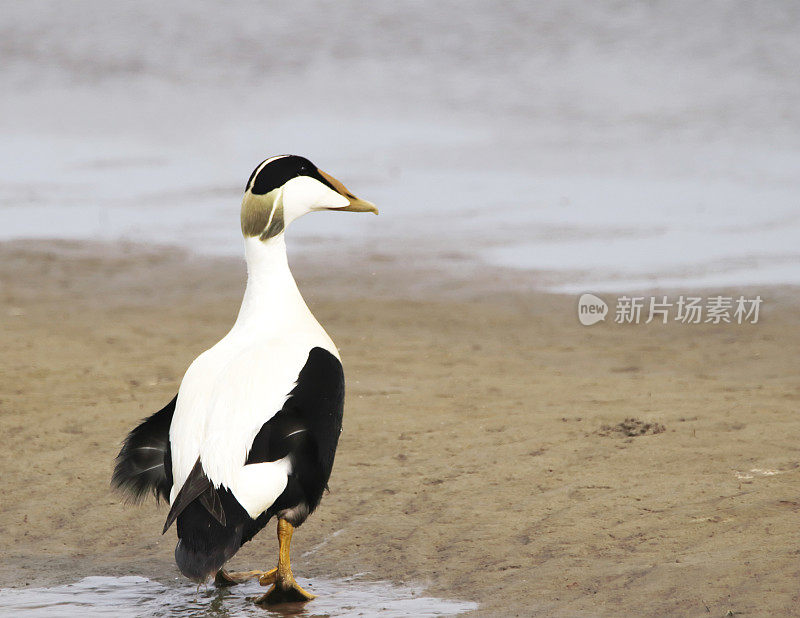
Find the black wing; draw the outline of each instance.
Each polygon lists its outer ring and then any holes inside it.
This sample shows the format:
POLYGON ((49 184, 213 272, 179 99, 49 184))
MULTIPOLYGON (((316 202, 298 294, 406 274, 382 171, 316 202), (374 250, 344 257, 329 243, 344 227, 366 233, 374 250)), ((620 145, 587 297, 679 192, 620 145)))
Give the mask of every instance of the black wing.
POLYGON ((140 502, 151 492, 157 497, 169 501, 172 479, 169 433, 177 399, 177 395, 165 407, 145 420, 128 434, 117 457, 111 485, 123 491, 135 502, 140 502))
POLYGON ((303 505, 306 516, 316 508, 329 479, 342 426, 344 398, 344 377, 341 364, 335 356, 323 348, 315 347, 310 352, 306 363, 300 373, 295 386, 283 407, 274 417, 264 424, 254 440, 246 462, 248 464, 279 460, 287 455, 291 456, 293 470, 286 489, 269 511, 273 513, 303 505))

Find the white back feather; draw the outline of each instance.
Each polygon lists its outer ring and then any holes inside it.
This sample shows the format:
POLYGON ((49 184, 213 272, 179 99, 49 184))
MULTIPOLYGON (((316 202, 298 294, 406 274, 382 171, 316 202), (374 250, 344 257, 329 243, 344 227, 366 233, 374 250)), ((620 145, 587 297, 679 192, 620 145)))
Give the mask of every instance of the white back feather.
POLYGON ((308 309, 289 270, 283 233, 265 242, 253 237, 245 239, 248 270, 248 282, 239 315, 231 331, 217 344, 199 356, 189 367, 180 387, 170 434, 173 470, 172 502, 199 456, 207 477, 217 486, 229 487, 248 511, 259 508, 268 500, 267 508, 277 496, 270 498, 279 487, 281 492, 290 469, 285 465, 262 466, 244 471, 244 465, 253 439, 264 424, 281 409, 313 347, 322 347, 338 357, 338 352, 330 338, 308 309))

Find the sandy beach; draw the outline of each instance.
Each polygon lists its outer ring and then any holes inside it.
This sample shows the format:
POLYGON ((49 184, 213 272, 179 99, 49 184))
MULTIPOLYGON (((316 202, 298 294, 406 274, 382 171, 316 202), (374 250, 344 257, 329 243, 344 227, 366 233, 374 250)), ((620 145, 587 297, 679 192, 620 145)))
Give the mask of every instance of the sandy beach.
MULTIPOLYGON (((302 155, 380 209, 380 217, 320 213, 293 223, 287 241, 294 274, 311 309, 339 347, 347 381, 344 427, 327 495, 293 539, 292 566, 300 582, 332 599, 309 604, 306 615, 369 613, 388 599, 400 599, 399 615, 417 615, 421 602, 476 602, 479 616, 800 616, 800 248, 800 79, 800 4, 677 1, 440 2, 227 2, 139 0, 135 3, 4 2, 0 31, 0 350, 0 618, 103 615, 254 615, 247 584, 228 593, 193 588, 174 565, 175 529, 161 536, 167 504, 129 505, 109 487, 115 457, 128 430, 172 399, 190 362, 225 335, 236 317, 245 283, 239 215, 247 178, 259 161, 284 152, 302 155), (578 296, 589 291, 610 301, 637 290, 654 294, 763 298, 757 324, 614 324, 614 306, 605 321, 584 327, 577 318, 578 296), (336 587, 373 585, 360 606, 336 587), (84 583, 92 575, 112 582, 112 587, 84 583)), ((276 564, 275 522, 232 559, 232 569, 266 569, 276 564)))
MULTIPOLYGON (((436 286, 434 276, 374 255, 344 256, 332 264, 298 263, 295 270, 309 305, 340 347, 348 382, 345 423, 328 496, 295 537, 293 566, 298 577, 353 575, 423 584, 431 595, 479 602, 479 615, 785 615, 797 613, 800 500, 796 490, 800 465, 797 367, 799 299, 792 288, 758 289, 765 301, 756 325, 579 325, 573 297, 528 292, 500 293, 492 273, 469 273, 470 287, 436 286), (614 429, 627 418, 663 425, 665 430, 632 437, 614 429), (421 295, 413 280, 427 276, 426 294, 421 295)), ((60 584, 88 575, 140 575, 167 582, 179 575, 173 562, 174 532, 160 536, 166 505, 128 506, 108 488, 113 459, 128 428, 172 398, 189 361, 224 335, 236 315, 244 281, 244 265, 236 259, 202 259, 179 251, 116 245, 16 241, 0 245, 0 333, 4 359, 0 382, 1 471, 0 502, 0 587, 60 584)), ((233 558, 234 568, 265 568, 276 560, 272 526, 233 558)))

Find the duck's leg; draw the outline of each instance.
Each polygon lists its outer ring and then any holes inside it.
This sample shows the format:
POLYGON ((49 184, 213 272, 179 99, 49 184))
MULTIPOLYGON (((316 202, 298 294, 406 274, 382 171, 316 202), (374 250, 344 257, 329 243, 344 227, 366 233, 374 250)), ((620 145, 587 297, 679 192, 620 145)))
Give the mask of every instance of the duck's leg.
POLYGON ((231 572, 221 569, 215 576, 214 584, 218 587, 224 587, 244 583, 250 579, 274 577, 277 569, 272 569, 268 571, 255 570, 239 572, 231 572))
POLYGON ((262 605, 270 605, 289 602, 306 602, 316 597, 303 589, 295 582, 290 563, 290 543, 294 527, 287 521, 279 518, 277 529, 279 544, 279 557, 277 569, 269 572, 263 576, 259 580, 262 585, 268 585, 272 584, 272 588, 264 595, 255 599, 255 603, 262 605))

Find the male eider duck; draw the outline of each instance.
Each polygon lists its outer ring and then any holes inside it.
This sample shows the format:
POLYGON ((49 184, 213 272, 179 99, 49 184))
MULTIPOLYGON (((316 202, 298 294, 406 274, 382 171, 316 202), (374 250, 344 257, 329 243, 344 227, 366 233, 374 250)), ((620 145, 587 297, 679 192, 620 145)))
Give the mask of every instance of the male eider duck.
POLYGON ((229 334, 191 363, 173 400, 130 432, 117 458, 112 483, 137 501, 151 492, 171 503, 163 532, 176 522, 178 540, 174 557, 182 574, 200 584, 215 576, 218 585, 235 584, 257 576, 261 584, 273 587, 255 602, 269 604, 287 601, 306 601, 315 597, 296 584, 290 565, 289 552, 292 533, 317 507, 330 476, 342 424, 344 396, 344 377, 337 348, 305 304, 288 266, 284 233, 290 222, 307 213, 321 210, 379 212, 373 204, 355 197, 344 185, 301 156, 285 155, 265 159, 249 177, 241 207, 241 227, 245 240, 248 280, 239 314, 229 334), (268 571, 227 572, 222 568, 244 543, 251 539, 276 515, 279 552, 277 567, 268 571))

